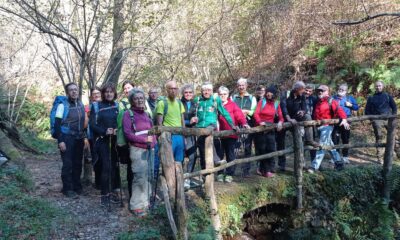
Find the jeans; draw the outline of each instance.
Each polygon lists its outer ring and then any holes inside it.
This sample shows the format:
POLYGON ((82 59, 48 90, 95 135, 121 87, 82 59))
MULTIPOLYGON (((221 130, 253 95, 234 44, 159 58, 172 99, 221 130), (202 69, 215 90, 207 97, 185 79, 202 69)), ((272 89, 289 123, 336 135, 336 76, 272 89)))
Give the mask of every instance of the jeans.
MULTIPOLYGON (((331 136, 333 129, 333 127, 328 125, 329 126, 320 126, 318 129, 320 137, 320 141, 319 142, 321 146, 334 146, 331 136)), ((318 150, 315 158, 311 164, 311 167, 317 170, 320 166, 323 159, 325 155, 326 150, 318 150)), ((329 152, 331 156, 335 163, 336 164, 341 164, 342 162, 341 158, 338 152, 334 149, 330 150, 329 151, 329 152)))

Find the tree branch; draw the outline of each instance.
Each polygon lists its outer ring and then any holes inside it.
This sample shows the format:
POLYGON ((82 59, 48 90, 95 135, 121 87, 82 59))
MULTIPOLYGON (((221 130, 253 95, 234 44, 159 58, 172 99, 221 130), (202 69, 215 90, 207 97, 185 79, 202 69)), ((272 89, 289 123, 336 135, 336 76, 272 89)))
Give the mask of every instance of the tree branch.
POLYGON ((331 24, 338 25, 342 25, 340 26, 349 25, 355 25, 360 24, 373 19, 381 17, 388 17, 386 16, 393 17, 400 17, 400 12, 395 12, 391 13, 382 13, 374 15, 368 16, 365 17, 365 18, 358 20, 348 20, 336 21, 331 24))

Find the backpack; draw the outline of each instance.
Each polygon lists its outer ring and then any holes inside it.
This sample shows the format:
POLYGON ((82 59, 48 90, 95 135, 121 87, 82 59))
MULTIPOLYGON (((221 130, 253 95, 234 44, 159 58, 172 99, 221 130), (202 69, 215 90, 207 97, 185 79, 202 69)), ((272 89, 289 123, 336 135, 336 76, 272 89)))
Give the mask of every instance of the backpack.
MULTIPOLYGON (((95 119, 95 123, 97 124, 98 114, 99 112, 113 108, 118 108, 119 106, 117 102, 115 102, 115 105, 111 107, 107 107, 99 109, 99 102, 92 102, 91 106, 94 108, 95 119)), ((91 139, 94 135, 91 129, 90 130, 90 125, 88 125, 88 132, 89 134, 88 139, 91 139)))
POLYGON ((67 96, 56 96, 53 102, 53 105, 50 114, 50 130, 51 136, 55 139, 56 139, 55 132, 55 116, 59 105, 62 104, 64 105, 64 109, 62 121, 64 121, 68 115, 69 111, 69 107, 68 98, 67 96))
MULTIPOLYGON (((278 110, 278 109, 280 102, 279 100, 275 100, 274 103, 274 107, 275 111, 274 116, 274 121, 275 123, 279 121, 278 110)), ((266 103, 266 99, 264 97, 262 100, 262 105, 261 109, 263 109, 265 107, 266 103)))
POLYGON ((118 119, 117 126, 118 126, 117 133, 117 145, 120 147, 126 146, 127 144, 127 142, 124 133, 122 121, 123 121, 123 116, 127 110, 129 110, 126 102, 125 101, 121 101, 123 108, 121 111, 122 117, 118 119))
MULTIPOLYGON (((167 97, 162 97, 162 96, 158 98, 157 101, 156 105, 158 105, 158 102, 163 101, 164 108, 163 111, 163 124, 164 122, 165 116, 167 115, 168 111, 168 106, 167 97)), ((182 117, 181 111, 182 113, 182 108, 183 104, 180 99, 176 98, 176 101, 178 101, 180 112, 180 116, 182 117)), ((157 117, 155 117, 154 120, 157 121, 157 117)), ((154 115, 157 116, 157 114, 154 115)), ((151 117, 150 118, 151 120, 151 117)))

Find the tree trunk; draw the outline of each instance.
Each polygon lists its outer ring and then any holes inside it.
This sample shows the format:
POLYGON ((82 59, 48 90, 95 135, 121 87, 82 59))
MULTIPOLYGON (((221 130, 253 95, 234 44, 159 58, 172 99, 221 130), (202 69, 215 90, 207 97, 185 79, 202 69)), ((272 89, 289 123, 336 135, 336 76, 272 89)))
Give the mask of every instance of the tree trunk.
POLYGON ((125 30, 124 23, 125 18, 124 15, 124 0, 114 0, 114 11, 113 16, 114 14, 113 23, 113 39, 112 52, 110 57, 110 61, 107 70, 107 72, 104 83, 108 82, 117 85, 121 72, 123 63, 124 47, 124 35, 125 30))
POLYGON ((163 132, 165 133, 162 133, 159 139, 160 148, 159 155, 162 166, 163 171, 163 175, 165 176, 168 188, 169 194, 169 198, 170 196, 171 200, 175 200, 176 188, 175 164, 175 162, 173 156, 172 149, 171 134, 167 132, 163 132))

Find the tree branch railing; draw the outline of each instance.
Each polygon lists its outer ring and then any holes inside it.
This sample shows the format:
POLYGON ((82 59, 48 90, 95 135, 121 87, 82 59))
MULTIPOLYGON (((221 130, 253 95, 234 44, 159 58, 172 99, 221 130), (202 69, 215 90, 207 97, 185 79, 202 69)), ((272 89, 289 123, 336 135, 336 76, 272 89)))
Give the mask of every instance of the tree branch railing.
MULTIPOLYGON (((249 134, 272 131, 276 129, 277 124, 271 124, 247 129, 220 131, 215 131, 211 128, 186 128, 157 126, 152 128, 148 133, 154 135, 161 135, 160 139, 160 155, 163 172, 163 180, 164 188, 169 188, 163 190, 165 196, 172 201, 176 201, 177 210, 185 208, 185 198, 182 189, 184 179, 191 178, 196 176, 205 175, 205 192, 210 204, 210 214, 213 225, 216 232, 217 239, 222 239, 220 230, 221 226, 218 209, 217 201, 214 190, 214 173, 235 165, 257 161, 265 159, 284 155, 294 153, 294 174, 296 186, 296 206, 299 210, 303 208, 303 192, 302 187, 303 183, 304 150, 327 150, 349 148, 358 148, 385 147, 384 161, 382 175, 383 173, 384 185, 382 196, 388 202, 390 198, 389 176, 392 168, 393 154, 396 133, 395 134, 398 115, 365 115, 346 119, 351 123, 364 121, 381 120, 388 120, 388 131, 386 143, 355 143, 330 146, 323 146, 316 148, 309 146, 304 146, 303 140, 300 131, 301 127, 326 125, 329 124, 337 124, 341 121, 338 119, 318 120, 299 122, 295 124, 289 123, 284 123, 283 126, 287 130, 293 128, 293 146, 286 149, 262 155, 238 159, 220 166, 214 167, 213 160, 213 136, 218 138, 233 135, 249 134), (176 170, 175 162, 172 155, 171 140, 171 134, 177 134, 185 136, 206 136, 205 155, 206 169, 190 173, 182 174, 182 170, 176 170)), ((175 222, 170 220, 171 227, 179 233, 174 232, 175 238, 179 236, 184 239, 188 239, 186 226, 187 222, 185 212, 180 211, 178 217, 179 229, 177 230, 175 222)))

